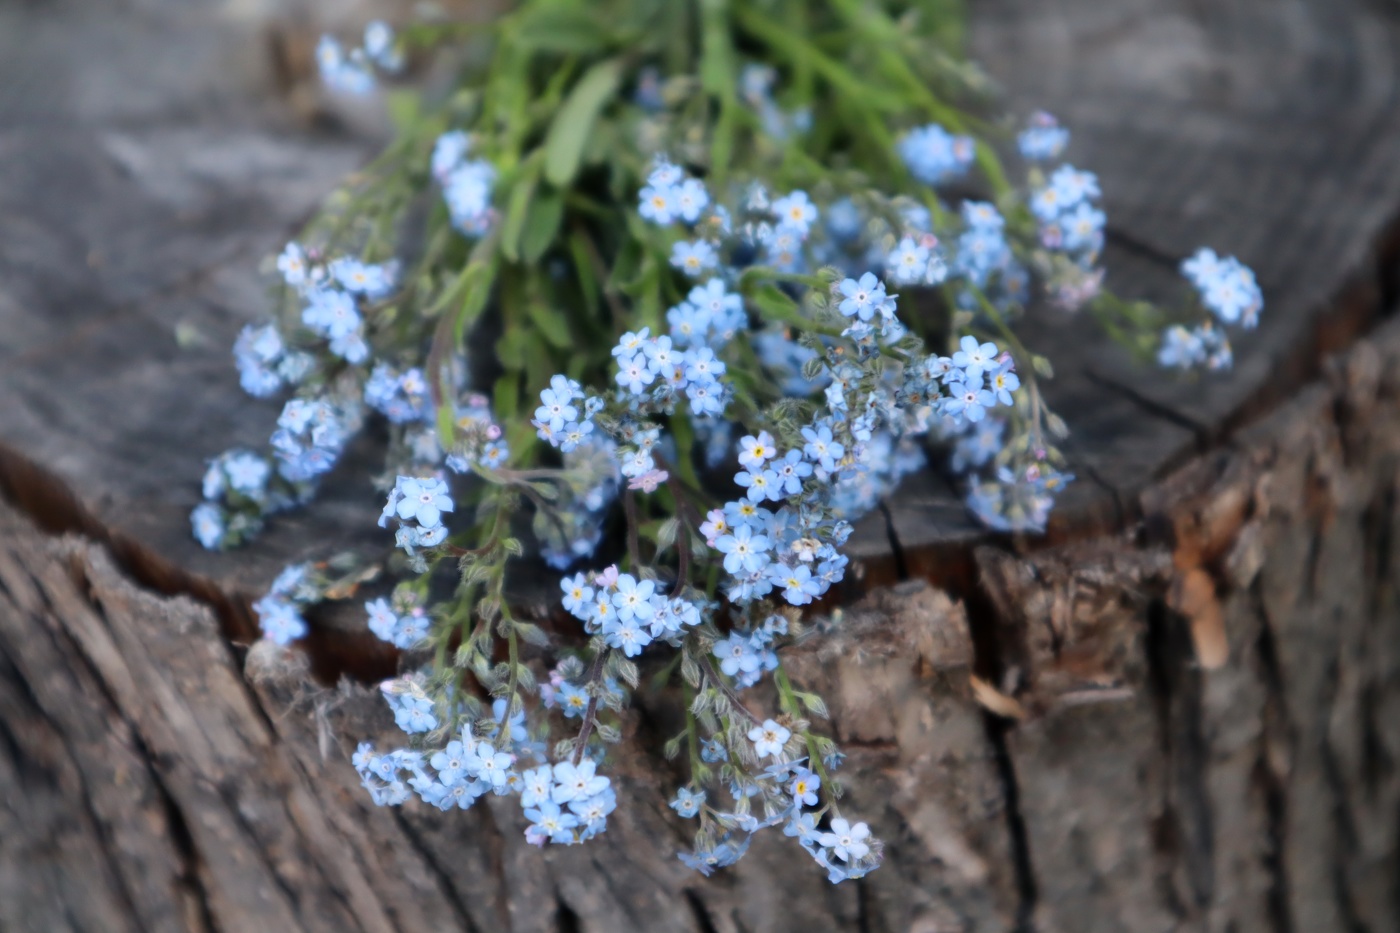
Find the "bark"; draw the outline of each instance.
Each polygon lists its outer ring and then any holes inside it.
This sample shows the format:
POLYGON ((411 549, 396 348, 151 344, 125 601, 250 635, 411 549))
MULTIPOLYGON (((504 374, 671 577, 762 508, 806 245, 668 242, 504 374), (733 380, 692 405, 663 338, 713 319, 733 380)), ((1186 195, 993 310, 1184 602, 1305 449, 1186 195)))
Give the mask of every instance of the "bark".
POLYGON ((622 803, 606 836, 585 847, 539 851, 524 844, 519 806, 492 798, 466 814, 372 808, 346 759, 360 739, 397 740, 372 683, 396 669, 354 608, 316 618, 311 638, 290 653, 259 643, 247 603, 286 561, 382 547, 362 469, 377 453, 366 439, 312 510, 275 522, 259 545, 232 557, 199 553, 186 526, 203 457, 265 437, 276 411, 238 402, 226 351, 235 332, 263 309, 253 267, 372 146, 336 112, 309 101, 296 69, 305 34, 214 15, 207 7, 153 1, 110 11, 72 0, 0 13, 0 334, 0 930, 731 931, 1379 931, 1399 929, 1400 561, 1400 323, 1386 320, 1397 299, 1400 126, 1394 118, 1400 24, 1378 4, 1298 0, 1283 12, 1245 0, 1216 9, 1166 0, 997 0, 974 8, 973 47, 1014 100, 1057 110, 1077 132, 1073 160, 1102 174, 1111 224, 1108 261, 1124 294, 1165 297, 1177 260, 1203 240, 1256 266, 1269 303, 1263 329, 1242 339, 1233 377, 1189 382, 1131 368, 1083 322, 1032 314, 1028 341, 1056 362, 1052 399, 1077 431, 1070 452, 1080 481, 1043 540, 992 539, 973 529, 942 479, 917 477, 857 532, 860 580, 830 633, 788 651, 784 660, 799 685, 827 697, 831 730, 848 750, 846 806, 887 841, 887 864, 863 882, 831 887, 787 838, 760 838, 739 868, 703 880, 675 860, 688 829, 664 804, 682 776, 654 753, 675 724, 675 697, 650 697, 630 715, 616 774, 622 803), (278 49, 275 81, 260 56, 278 49))
MULTIPOLYGON (((301 656, 259 644, 245 656, 229 644, 206 603, 134 587, 101 544, 44 535, 8 506, 0 523, 0 644, 5 802, 0 881, 6 929, 708 930, 1393 930, 1400 740, 1396 527, 1400 524, 1400 327, 1390 325, 1331 366, 1328 379, 1238 437, 1231 449, 1190 465, 1144 495, 1145 522, 1128 533, 1019 555, 990 545, 974 552, 977 576, 962 601, 919 580, 875 592, 850 609, 832 635, 792 650, 786 662, 799 683, 828 697, 833 732, 848 748, 849 805, 890 842, 886 866, 860 884, 829 888, 780 837, 759 841, 739 869, 706 882, 670 860, 685 838, 663 803, 675 779, 666 763, 636 752, 616 763, 624 802, 605 838, 586 847, 540 852, 524 844, 519 808, 502 800, 452 818, 417 807, 377 811, 358 790, 345 758, 356 740, 393 731, 373 690, 350 682, 318 687, 301 656)), ((657 708, 630 717, 638 746, 666 715, 657 708)))

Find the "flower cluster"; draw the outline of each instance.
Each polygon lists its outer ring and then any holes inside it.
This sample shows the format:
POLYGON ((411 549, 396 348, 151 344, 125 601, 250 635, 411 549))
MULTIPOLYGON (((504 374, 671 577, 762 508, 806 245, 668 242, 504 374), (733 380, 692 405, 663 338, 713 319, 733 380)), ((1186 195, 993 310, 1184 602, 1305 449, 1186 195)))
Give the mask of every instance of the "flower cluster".
POLYGON ((649 579, 639 580, 630 574, 620 573, 615 565, 590 577, 582 572, 561 581, 564 608, 582 622, 587 633, 600 633, 609 647, 619 650, 628 658, 634 657, 655 640, 665 640, 674 646, 685 631, 701 623, 701 607, 692 601, 658 591, 654 581, 649 579))
MULTIPOLYGON (((567 64, 555 49, 517 44, 557 11, 540 0, 525 0, 484 79, 407 118, 404 137, 277 258, 281 310, 274 323, 246 328, 234 348, 241 384, 257 398, 287 392, 268 455, 235 449, 211 462, 192 525, 206 547, 247 539, 270 512, 307 498, 367 419, 379 419, 390 448, 376 482, 395 545, 367 572, 344 569, 349 557, 289 568, 255 606, 267 637, 283 645, 306 634, 305 608, 331 592, 339 598, 386 569, 416 574, 364 606, 368 631, 403 651, 401 673, 380 689, 406 746, 381 754, 362 744, 352 760, 373 802, 466 809, 484 795, 519 795, 531 844, 583 842, 603 831, 619 797, 601 768, 642 683, 640 663, 663 654, 648 687, 679 703, 664 753, 686 759, 671 808, 696 830, 683 862, 704 874, 741 860, 757 831, 780 826, 835 883, 876 869, 884 851, 867 826, 841 810, 840 752, 821 724, 826 705, 791 680, 784 662, 850 569, 845 549, 855 524, 942 445, 972 514, 991 529, 1040 532, 1071 474, 1056 445, 1068 432, 1040 390, 1052 369, 1017 337, 1022 315, 1086 309, 1167 366, 1229 365, 1225 326, 1253 327, 1263 303, 1249 269, 1204 249, 1184 265, 1206 323, 1167 329, 1151 306, 1120 301, 1103 288, 1104 216, 1097 177, 1060 161, 1070 133, 1042 112, 1016 137, 1025 180, 1006 182, 994 141, 972 136, 958 111, 877 69, 860 74, 870 40, 851 17, 870 16, 870 36, 897 26, 858 4, 810 4, 823 35, 853 34, 851 52, 825 42, 822 67, 783 59, 789 46, 760 5, 715 5, 705 11, 705 73, 667 79, 613 42, 572 35, 567 64), (561 573, 561 609, 522 600, 511 561, 526 555, 561 573), (924 126, 881 126, 882 114, 921 111, 939 116, 924 126), (725 68, 723 49, 763 50, 774 58, 725 68), (484 341, 488 363, 472 373, 464 358, 484 341), (837 125, 855 112, 868 115, 868 127, 837 125), (777 88, 778 74, 806 74, 790 88, 777 88), (718 42, 742 21, 743 42, 718 42)), ((393 33, 376 23, 352 52, 327 39, 318 51, 328 85, 361 92, 402 61, 393 33)))
POLYGON ((400 71, 403 66, 403 54, 397 44, 393 29, 381 21, 373 21, 365 28, 362 45, 347 52, 340 42, 330 35, 322 35, 316 49, 316 57, 322 81, 331 89, 353 95, 367 94, 376 87, 375 68, 390 74, 400 71))
POLYGON ((976 153, 976 143, 971 137, 951 133, 944 127, 935 122, 907 132, 898 142, 897 147, 899 155, 916 179, 929 186, 935 186, 961 177, 968 172, 976 153))
POLYGON ((297 564, 286 567, 273 582, 268 593, 252 604, 259 619, 260 626, 265 636, 279 645, 285 645, 304 636, 309 629, 302 613, 306 607, 322 601, 325 590, 325 583, 309 564, 297 564))
POLYGON ((784 140, 792 136, 805 133, 811 128, 812 116, 810 109, 805 107, 790 111, 783 108, 774 99, 773 92, 778 76, 776 69, 770 66, 757 63, 747 63, 739 75, 738 85, 741 98, 758 116, 767 135, 773 139, 784 140))
POLYGON ((406 424, 425 420, 429 414, 428 386, 420 368, 414 367, 400 373, 387 364, 379 363, 374 368, 364 387, 364 401, 370 407, 383 414, 391 423, 406 424))
POLYGON ((1163 367, 1189 369, 1204 366, 1211 370, 1229 369, 1233 363, 1233 353, 1228 339, 1222 328, 1226 326, 1240 326, 1249 330, 1256 326, 1263 307, 1263 298, 1252 271, 1233 257, 1222 258, 1209 248, 1203 248, 1182 263, 1182 273, 1195 288, 1201 305, 1215 320, 1206 319, 1190 329, 1180 324, 1171 325, 1163 332, 1158 361, 1163 367))
POLYGON ((234 547, 261 528, 264 517, 310 498, 316 479, 331 469, 362 425, 365 405, 378 410, 396 424, 430 419, 425 377, 418 367, 400 373, 385 363, 378 363, 367 380, 361 372, 344 370, 344 364, 364 364, 371 361, 365 310, 388 296, 396 285, 397 263, 369 263, 346 256, 329 260, 293 241, 277 256, 276 267, 296 310, 299 327, 270 324, 245 327, 234 346, 234 354, 242 386, 252 396, 262 398, 292 387, 302 386, 301 394, 286 401, 270 439, 275 470, 257 471, 249 457, 268 463, 267 459, 244 451, 228 451, 213 463, 204 483, 205 499, 190 516, 197 536, 208 548, 234 547), (215 474, 230 462, 239 473, 219 482, 215 474))
POLYGON ((699 817, 715 825, 711 833, 702 832, 693 851, 679 855, 683 863, 704 875, 736 863, 747 851, 754 832, 781 824, 784 835, 795 838, 805 851, 826 870, 832 883, 862 877, 880 864, 883 844, 873 838, 867 824, 841 818, 831 806, 820 806, 823 777, 806 767, 807 759, 782 760, 793 736, 792 731, 771 718, 749 728, 747 735, 754 757, 781 759, 742 783, 737 781, 728 789, 738 805, 734 811, 721 811, 709 806, 705 790, 681 787, 669 805, 684 819, 699 817), (818 823, 828 812, 832 814, 825 830, 818 823), (761 803, 762 819, 753 811, 761 803))
POLYGON ((471 148, 471 138, 459 129, 445 133, 437 139, 432 153, 430 166, 432 175, 442 187, 443 195, 453 226, 467 237, 482 237, 493 225, 497 215, 492 206, 492 198, 497 172, 491 162, 478 158, 468 158, 471 148))
POLYGON ((442 520, 443 513, 453 511, 455 507, 445 479, 441 477, 415 477, 399 475, 389 493, 379 521, 380 527, 387 527, 392 519, 398 520, 394 543, 412 556, 415 548, 435 547, 447 538, 447 530, 442 520))
POLYGON ((193 510, 191 520, 195 536, 207 549, 219 549, 238 545, 261 529, 264 516, 295 504, 297 489, 276 477, 268 459, 249 450, 232 449, 211 460, 201 483, 204 501, 193 510))
POLYGON ((1048 161, 1059 157, 1069 143, 1069 131, 1052 115, 1043 111, 1036 111, 1030 118, 1026 127, 1017 136, 1017 146, 1022 157, 1030 162, 1048 161))
MULTIPOLYGON (((487 721, 462 724, 440 748, 430 753, 404 748, 378 755, 370 743, 361 743, 351 760, 376 805, 398 806, 416 794, 422 801, 441 810, 468 809, 484 795, 516 796, 530 824, 524 833, 531 844, 577 844, 606 831, 607 818, 618 805, 610 778, 597 773, 595 760, 547 762, 541 744, 530 741, 519 712, 506 722, 506 702, 497 700, 487 721)), ((434 704, 414 678, 403 678, 384 683, 381 688, 400 728, 410 735, 421 734, 440 727, 434 704)))
POLYGON ((243 389, 250 395, 261 398, 270 396, 286 386, 298 384, 309 373, 315 362, 311 354, 287 347, 274 324, 257 326, 250 325, 244 328, 234 345, 234 355, 243 389))
POLYGON ((404 613, 396 612, 394 607, 388 599, 381 598, 364 603, 370 631, 382 640, 386 641, 401 649, 410 649, 422 642, 428 634, 430 620, 421 606, 412 604, 404 613))

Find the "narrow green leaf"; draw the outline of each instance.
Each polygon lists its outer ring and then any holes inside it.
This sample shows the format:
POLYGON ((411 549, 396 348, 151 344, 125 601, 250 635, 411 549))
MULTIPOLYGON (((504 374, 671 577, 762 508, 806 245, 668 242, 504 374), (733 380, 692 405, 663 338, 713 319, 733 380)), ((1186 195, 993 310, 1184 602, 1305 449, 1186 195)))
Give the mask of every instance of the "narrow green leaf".
POLYGON ((587 245, 581 233, 576 231, 569 236, 569 246, 581 294, 590 319, 595 320, 599 318, 600 303, 599 296, 599 285, 594 272, 587 245))
POLYGON ((526 14, 513 38, 524 49, 540 52, 587 54, 597 52, 610 42, 611 36, 591 10, 582 7, 556 6, 534 6, 526 14))
POLYGON ((538 149, 522 167, 521 174, 511 189, 500 237, 500 251, 509 262, 518 262, 520 258, 520 245, 529 214, 533 197, 538 183, 541 166, 538 149))
POLYGON ((536 326, 549 344, 559 349, 566 349, 574 345, 567 317, 561 312, 543 301, 538 300, 530 303, 526 308, 531 320, 536 326))
POLYGON ((495 384, 493 394, 493 411, 499 421, 509 423, 514 421, 518 407, 520 381, 518 373, 508 372, 500 377, 495 384))
POLYGON ((611 59, 596 64, 579 80, 554 119, 545 142, 545 176, 551 184, 561 188, 567 186, 575 176, 591 129, 603 107, 616 92, 622 76, 621 60, 611 59))
POLYGON ((564 200, 562 193, 555 191, 547 191, 540 194, 531 203, 519 244, 520 254, 527 264, 535 264, 552 245, 558 232, 563 215, 564 200))

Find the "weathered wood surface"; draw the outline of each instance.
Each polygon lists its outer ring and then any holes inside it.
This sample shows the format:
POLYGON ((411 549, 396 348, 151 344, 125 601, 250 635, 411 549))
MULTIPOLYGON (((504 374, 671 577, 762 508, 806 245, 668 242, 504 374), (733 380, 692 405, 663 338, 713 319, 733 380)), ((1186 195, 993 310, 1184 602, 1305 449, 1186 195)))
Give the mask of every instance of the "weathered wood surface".
MULTIPOLYGON (((399 813, 369 807, 344 759, 354 741, 392 729, 372 690, 345 682, 335 690, 314 685, 299 654, 232 650, 206 604, 138 589, 87 539, 46 537, 6 505, 0 510, 0 885, 3 928, 19 930, 995 930, 1389 930, 1400 921, 1396 897, 1400 735, 1400 551, 1400 328, 1393 325, 1332 368, 1328 379, 1239 437, 1234 448, 1191 465, 1143 497, 1149 519, 1139 534, 1047 549, 1025 560, 995 549, 978 550, 979 588, 962 604, 919 581, 872 595, 831 639, 790 652, 793 677, 830 698, 834 731, 850 749, 851 802, 890 843, 888 864, 861 884, 832 888, 774 837, 757 844, 740 871, 702 882, 669 859, 684 835, 665 809, 669 766, 634 754, 615 763, 625 802, 606 838, 587 847, 540 852, 524 845, 518 808, 497 802, 450 819, 411 805, 399 813), (1024 719, 1012 729, 986 728, 970 674, 976 640, 981 673, 1011 696, 983 699, 1024 719)), ((657 706, 629 716, 629 730, 654 735, 668 711, 657 706)))
MULTIPOLYGON (((791 652, 791 669, 830 698, 835 732, 851 749, 852 803, 890 843, 888 864, 864 883, 831 889, 781 838, 757 844, 738 872, 703 881, 672 860, 685 835, 663 803, 674 777, 662 761, 633 756, 617 763, 627 802, 605 840, 584 849, 539 853, 523 844, 518 807, 485 807, 457 817, 369 808, 345 759, 356 740, 391 731, 381 704, 349 675, 374 676, 393 661, 347 631, 319 626, 302 657, 246 648, 253 632, 244 602, 289 558, 374 542, 367 482, 340 470, 317 507, 279 521, 256 546, 228 558, 200 552, 186 532, 203 459, 233 443, 260 444, 276 410, 238 399, 227 345, 263 305, 255 268, 370 145, 341 126, 293 121, 266 69, 264 24, 222 4, 64 2, 0 8, 0 489, 19 510, 0 508, 0 928, 21 930, 1044 930, 1377 931, 1400 928, 1397 552, 1400 329, 1389 323, 1333 364, 1321 365, 1393 305, 1397 264, 1387 226, 1400 205, 1394 8, 1378 3, 1229 4, 1005 0, 975 5, 974 47, 1017 100, 1058 110, 1078 132, 1072 158, 1104 175, 1119 290, 1161 298, 1175 281, 1174 260, 1205 241, 1256 266, 1269 303, 1265 328, 1239 341, 1235 376, 1189 384, 1130 370, 1081 323, 1045 319, 1033 339, 1053 352, 1082 482, 1048 542, 990 542, 974 534, 936 477, 919 479, 863 530, 871 582, 926 577, 866 597, 831 642, 791 652)), ((629 719, 629 728, 655 735, 674 712, 660 699, 629 719)))

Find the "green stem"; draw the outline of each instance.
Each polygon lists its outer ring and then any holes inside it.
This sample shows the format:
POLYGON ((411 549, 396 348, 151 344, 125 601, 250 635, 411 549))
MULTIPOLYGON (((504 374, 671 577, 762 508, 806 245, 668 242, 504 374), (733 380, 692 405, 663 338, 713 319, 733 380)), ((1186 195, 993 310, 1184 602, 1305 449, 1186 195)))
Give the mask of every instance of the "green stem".
MULTIPOLYGON (((775 672, 775 682, 779 690, 782 709, 794 718, 805 718, 804 712, 797 699, 790 681, 781 663, 775 672)), ((819 776, 823 785, 829 788, 832 786, 829 775, 820 755, 816 742, 809 729, 803 729, 802 733, 812 768, 819 776)))

